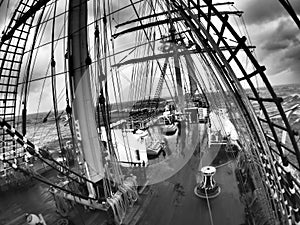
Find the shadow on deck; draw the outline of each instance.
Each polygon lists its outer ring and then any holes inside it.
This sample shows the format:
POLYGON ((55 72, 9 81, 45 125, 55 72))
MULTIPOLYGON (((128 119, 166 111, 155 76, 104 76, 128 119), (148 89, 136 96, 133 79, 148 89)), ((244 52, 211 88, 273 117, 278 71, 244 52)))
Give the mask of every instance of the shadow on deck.
MULTIPOLYGON (((207 149, 207 139, 199 136, 196 138, 198 144, 192 145, 188 145, 187 141, 181 147, 189 152, 185 165, 174 175, 163 181, 147 187, 134 207, 129 211, 128 215, 123 224, 133 225, 137 224, 142 225, 181 225, 186 224, 191 225, 196 224, 211 225, 240 225, 245 223, 244 205, 241 203, 237 180, 235 174, 235 157, 225 151, 225 146, 216 144, 207 149), (221 188, 221 192, 219 196, 213 199, 208 200, 197 197, 194 193, 195 186, 200 182, 202 178, 199 172, 201 168, 206 165, 211 165, 218 168, 214 178, 221 188)), ((55 211, 55 204, 50 193, 45 185, 37 185, 22 193, 13 193, 9 196, 1 197, 0 206, 0 225, 5 225, 15 218, 19 217, 26 212, 33 213, 42 213, 48 225, 55 224, 61 218, 55 211)), ((76 206, 71 212, 69 217, 73 225, 102 225, 106 224, 107 218, 107 213, 85 209, 80 206, 76 206)), ((187 133, 182 132, 181 136, 185 140, 194 138, 187 133)), ((11 223, 15 225, 24 224, 25 221, 18 223, 11 223)), ((49 179, 53 179, 53 174, 49 174, 49 179)), ((172 151, 172 141, 170 141, 170 149, 172 151)), ((196 132, 200 132, 197 127, 196 132)), ((202 129, 202 134, 206 132, 202 129)))
POLYGON ((233 155, 226 153, 224 145, 213 145, 203 153, 201 161, 195 153, 185 166, 175 175, 166 181, 156 185, 152 186, 153 192, 153 197, 141 216, 137 224, 152 225, 164 225, 168 224, 177 225, 187 224, 191 225, 196 224, 210 225, 208 224, 221 225, 227 224, 230 225, 240 225, 245 223, 244 205, 241 203, 237 180, 235 174, 235 161, 233 155), (201 169, 202 165, 212 165, 218 169, 214 177, 221 189, 220 195, 213 199, 201 199, 194 194, 194 189, 197 183, 201 178, 198 172, 201 169))

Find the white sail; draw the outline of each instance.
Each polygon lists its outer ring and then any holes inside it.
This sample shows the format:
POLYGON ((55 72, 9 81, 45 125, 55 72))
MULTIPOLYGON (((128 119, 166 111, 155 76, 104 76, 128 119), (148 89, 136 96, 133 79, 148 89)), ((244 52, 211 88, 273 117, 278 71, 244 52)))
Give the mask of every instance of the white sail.
MULTIPOLYGON (((104 176, 104 170, 102 162, 102 154, 96 126, 95 111, 95 106, 92 101, 92 97, 89 71, 85 61, 88 57, 87 38, 87 30, 86 26, 87 16, 86 12, 87 2, 83 3, 79 0, 70 2, 70 8, 69 15, 70 19, 69 28, 69 63, 71 87, 73 91, 73 102, 72 104, 74 121, 76 126, 76 136, 77 142, 81 156, 79 156, 81 161, 82 169, 85 170, 85 174, 91 181, 96 182, 100 181, 104 176), (77 6, 81 4, 81 8, 77 6)), ((89 191, 90 195, 94 195, 93 187, 89 186, 89 191)))
POLYGON ((87 165, 88 173, 90 175, 90 179, 94 182, 101 180, 104 176, 104 171, 102 161, 102 156, 101 149, 98 136, 94 111, 94 106, 92 101, 92 97, 90 89, 90 82, 88 74, 83 76, 76 89, 75 96, 73 103, 73 107, 75 119, 76 123, 79 124, 77 131, 77 138, 78 142, 81 146, 84 161, 87 165))

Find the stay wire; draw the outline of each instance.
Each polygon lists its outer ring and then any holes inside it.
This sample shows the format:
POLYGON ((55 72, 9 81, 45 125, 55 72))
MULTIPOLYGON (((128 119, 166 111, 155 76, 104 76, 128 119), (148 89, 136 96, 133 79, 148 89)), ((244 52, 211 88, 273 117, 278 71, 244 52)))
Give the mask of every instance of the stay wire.
POLYGON ((56 76, 54 76, 56 69, 56 65, 54 53, 54 47, 55 27, 56 21, 55 16, 57 9, 57 0, 56 0, 54 4, 54 8, 52 24, 52 33, 51 42, 52 40, 51 49, 51 71, 52 89, 52 96, 54 112, 56 127, 58 138, 59 146, 61 151, 63 148, 62 137, 61 132, 58 115, 57 97, 56 88, 56 76))
MULTIPOLYGON (((28 75, 29 77, 29 74, 32 78, 35 63, 36 63, 38 51, 35 54, 34 59, 32 65, 31 71, 28 75)), ((29 78, 28 81, 24 81, 22 84, 28 85, 28 91, 30 88, 31 84, 30 80, 32 79, 31 77, 29 81, 29 78)), ((47 9, 46 17, 49 17, 51 14, 53 8, 51 7, 47 9), (47 14, 48 12, 48 16, 47 14)), ((23 95, 24 85, 23 85, 21 91, 21 95, 19 105, 21 106, 23 97, 22 97, 23 95)), ((41 94, 40 97, 38 104, 37 112, 39 112, 39 109, 41 101, 41 94)), ((45 25, 42 29, 42 32, 39 28, 38 34, 43 33, 45 30, 45 25)), ((42 87, 42 91, 43 93, 45 83, 43 83, 42 87)), ((19 113, 20 115, 20 111, 22 107, 20 107, 19 108, 19 113)), ((37 114, 35 122, 36 121, 37 121, 38 116, 37 114)), ((27 78, 25 77, 22 79, 26 80, 27 78)), ((39 42, 41 42, 41 39, 43 38, 40 38, 39 42)), ((25 98, 28 98, 28 96, 25 96, 25 98)), ((36 124, 36 122, 34 126, 35 128, 36 124)), ((29 95, 29 92, 26 94, 29 95)), ((21 83, 17 84, 19 85, 19 84, 21 83)))
MULTIPOLYGON (((122 103, 121 88, 119 74, 117 69, 113 70, 114 69, 111 69, 112 79, 112 81, 114 89, 114 93, 116 101, 116 106, 117 104, 118 111, 120 111, 120 108, 118 107, 124 108, 122 107, 122 103), (119 101, 118 101, 114 79, 114 74, 116 77, 117 85, 119 97, 119 101)), ((123 130, 122 132, 122 136, 124 144, 127 160, 129 160, 128 153, 128 147, 126 144, 126 139, 129 143, 128 136, 123 130)), ((111 41, 111 48, 113 55, 111 60, 111 56, 109 60, 111 66, 113 60, 113 63, 116 63, 115 54, 114 40, 112 38, 111 41)), ((111 20, 111 15, 108 16, 110 23, 110 25, 109 28, 112 36, 112 33, 113 35, 111 23, 112 19, 111 20)), ((116 134, 114 133, 114 137, 116 137, 116 134)), ((113 129, 112 132, 114 132, 115 131, 113 129)), ((120 112, 118 112, 119 114, 120 117, 120 112)), ((115 146, 116 148, 118 147, 116 146, 115 146)), ((117 149, 116 149, 117 151, 119 150, 117 149)), ((119 155, 118 158, 120 158, 119 155)), ((109 9, 111 8, 110 6, 109 9)), ((111 5, 113 5, 112 3, 111 5)))

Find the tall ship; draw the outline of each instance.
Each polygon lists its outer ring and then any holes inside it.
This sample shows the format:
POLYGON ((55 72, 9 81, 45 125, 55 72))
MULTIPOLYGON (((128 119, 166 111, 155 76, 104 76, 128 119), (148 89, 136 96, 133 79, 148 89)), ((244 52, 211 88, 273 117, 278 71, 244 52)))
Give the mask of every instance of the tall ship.
MULTIPOLYGON (((199 1, 193 0, 71 0, 21 0, 15 1, 1 0, 0 10, 6 14, 0 41, 0 225, 38 224, 93 225, 116 224, 137 225, 181 225, 185 224, 222 225, 251 225, 300 224, 299 135, 291 123, 298 109, 299 104, 286 104, 287 99, 276 94, 266 75, 266 68, 257 61, 240 11, 235 8, 232 2, 208 0, 199 1)), ((299 26, 299 19, 288 1, 279 1, 299 26)))

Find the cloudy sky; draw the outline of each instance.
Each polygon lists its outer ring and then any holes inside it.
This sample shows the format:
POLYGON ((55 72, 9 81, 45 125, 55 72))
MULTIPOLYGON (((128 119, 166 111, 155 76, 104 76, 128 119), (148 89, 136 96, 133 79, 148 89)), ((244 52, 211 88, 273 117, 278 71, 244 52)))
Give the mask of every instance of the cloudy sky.
MULTIPOLYGON (((272 84, 300 83, 300 31, 278 0, 234 0, 236 3, 236 7, 244 12, 243 16, 245 20, 252 42, 252 44, 256 46, 256 53, 259 63, 268 67, 266 72, 272 84)), ((5 10, 6 8, 7 0, 0 0, 3 4, 0 10, 0 29, 2 32, 4 19, 6 14, 5 10)), ((300 0, 289 0, 296 12, 300 15, 300 0)), ((13 6, 11 2, 9 6, 13 6)))
MULTIPOLYGON (((294 22, 290 17, 278 0, 235 0, 237 9, 244 11, 243 17, 244 17, 252 42, 256 47, 256 52, 259 62, 267 67, 267 71, 266 72, 272 84, 300 83, 300 31, 294 22)), ((300 0, 288 0, 298 15, 300 15, 300 0)))

